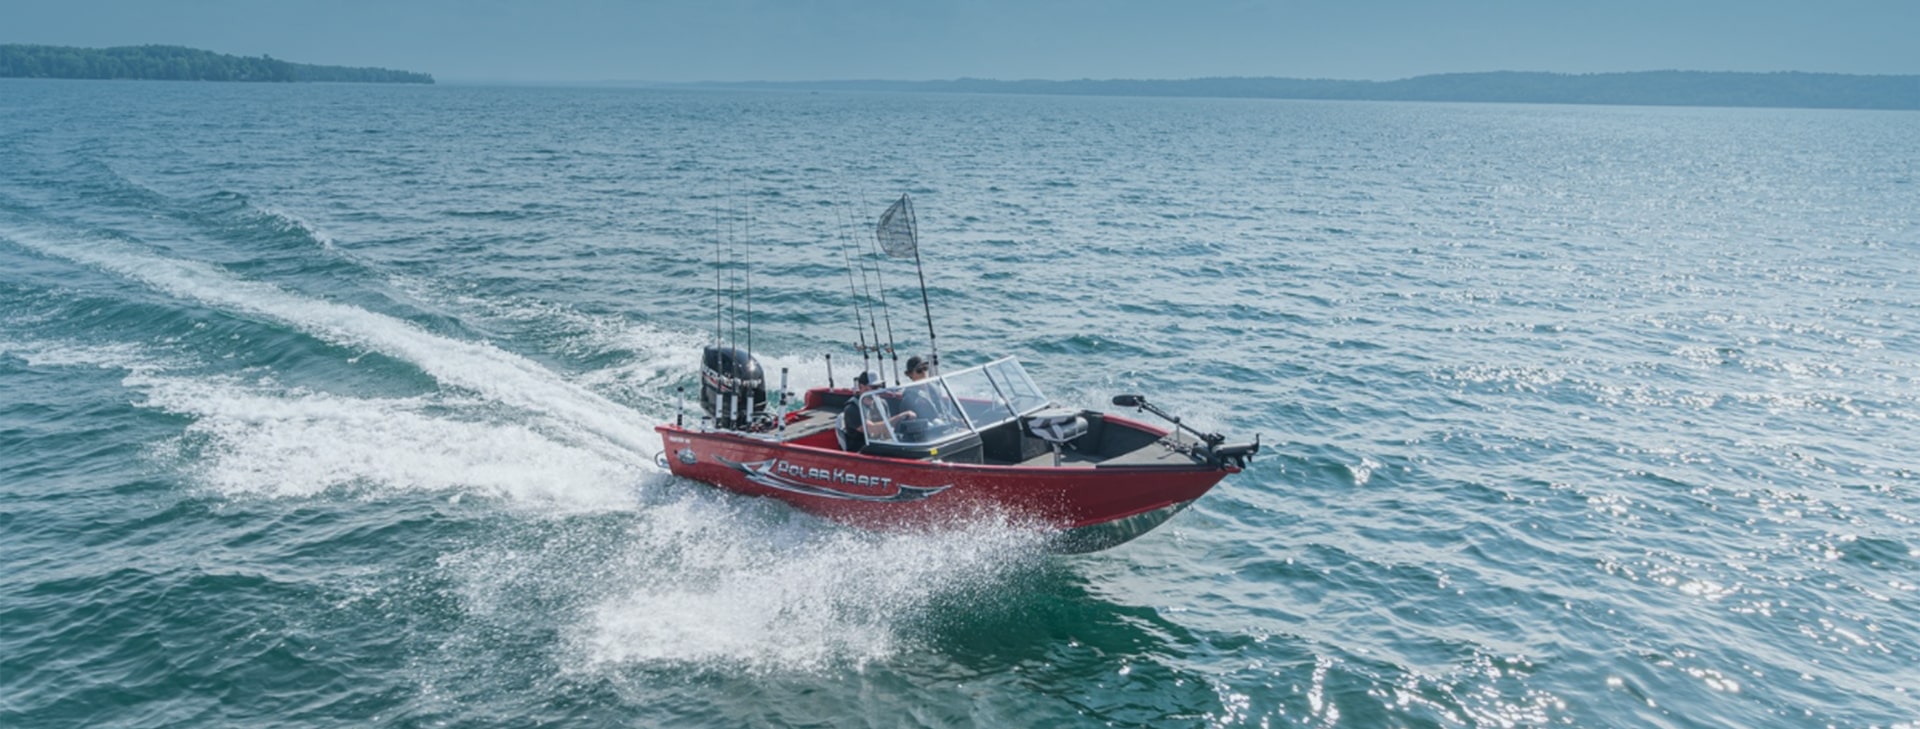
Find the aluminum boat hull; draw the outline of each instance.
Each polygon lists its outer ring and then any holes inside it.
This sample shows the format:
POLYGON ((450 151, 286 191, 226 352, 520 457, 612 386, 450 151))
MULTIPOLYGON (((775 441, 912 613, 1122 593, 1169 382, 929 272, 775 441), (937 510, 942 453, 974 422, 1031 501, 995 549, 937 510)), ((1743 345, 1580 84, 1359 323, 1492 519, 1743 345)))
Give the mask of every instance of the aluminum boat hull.
MULTIPOLYGON (((1156 443, 1154 451, 1115 462, 1068 462, 1054 466, 1049 459, 1010 465, 886 457, 841 451, 824 438, 789 440, 776 433, 761 434, 732 431, 701 431, 670 424, 658 427, 665 449, 662 457, 673 474, 745 495, 775 498, 811 513, 856 526, 886 529, 936 528, 994 514, 1058 530, 1052 546, 1056 551, 1081 552, 1107 548, 1131 540, 1165 522, 1239 468, 1206 463, 1156 443)), ((1107 427, 1129 428, 1159 439, 1167 432, 1142 423, 1107 414, 1107 427)))

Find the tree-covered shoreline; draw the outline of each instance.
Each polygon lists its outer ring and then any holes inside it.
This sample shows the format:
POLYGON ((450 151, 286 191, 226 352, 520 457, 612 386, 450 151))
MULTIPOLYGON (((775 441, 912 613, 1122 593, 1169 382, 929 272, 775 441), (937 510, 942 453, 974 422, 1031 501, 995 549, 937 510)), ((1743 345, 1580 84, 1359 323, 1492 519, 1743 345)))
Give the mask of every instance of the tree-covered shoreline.
POLYGON ((931 81, 887 81, 881 80, 697 84, 701 86, 879 92, 953 92, 964 93, 1410 101, 1813 108, 1920 110, 1920 75, 1856 75, 1795 72, 1758 73, 1677 71, 1650 71, 1590 74, 1511 72, 1438 74, 1391 81, 1361 81, 1264 77, 1232 77, 1173 80, 1019 80, 963 79, 931 81))
POLYGON ((115 47, 98 49, 60 46, 9 44, 0 46, 0 78, 118 79, 266 82, 434 83, 429 74, 379 68, 327 66, 287 62, 266 56, 242 57, 177 46, 152 45, 115 47))

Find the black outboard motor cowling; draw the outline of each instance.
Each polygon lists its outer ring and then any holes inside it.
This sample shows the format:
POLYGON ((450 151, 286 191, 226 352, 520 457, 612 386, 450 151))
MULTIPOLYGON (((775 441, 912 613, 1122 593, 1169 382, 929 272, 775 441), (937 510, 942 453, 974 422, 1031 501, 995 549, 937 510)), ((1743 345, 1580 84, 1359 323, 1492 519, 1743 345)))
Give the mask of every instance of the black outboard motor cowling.
POLYGON ((743 428, 765 414, 767 395, 763 368, 746 351, 738 348, 717 345, 705 347, 701 375, 701 404, 708 416, 714 419, 716 427, 730 429, 743 428))

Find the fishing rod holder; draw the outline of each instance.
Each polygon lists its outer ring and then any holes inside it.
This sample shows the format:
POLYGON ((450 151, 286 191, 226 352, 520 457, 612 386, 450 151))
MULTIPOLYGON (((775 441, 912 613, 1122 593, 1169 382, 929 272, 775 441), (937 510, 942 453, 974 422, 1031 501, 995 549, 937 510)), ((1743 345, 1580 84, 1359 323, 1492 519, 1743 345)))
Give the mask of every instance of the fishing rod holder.
POLYGON ((1261 446, 1259 433, 1251 443, 1225 444, 1226 436, 1219 433, 1205 433, 1183 423, 1181 418, 1167 412, 1148 402, 1145 396, 1134 394, 1122 394, 1112 398, 1112 404, 1119 407, 1130 407, 1149 412, 1173 424, 1177 429, 1191 434, 1201 442, 1193 448, 1194 454, 1213 464, 1244 469, 1261 446))
POLYGON ((789 399, 789 368, 783 366, 780 371, 781 377, 775 413, 777 431, 784 437, 787 419, 787 407, 789 399))

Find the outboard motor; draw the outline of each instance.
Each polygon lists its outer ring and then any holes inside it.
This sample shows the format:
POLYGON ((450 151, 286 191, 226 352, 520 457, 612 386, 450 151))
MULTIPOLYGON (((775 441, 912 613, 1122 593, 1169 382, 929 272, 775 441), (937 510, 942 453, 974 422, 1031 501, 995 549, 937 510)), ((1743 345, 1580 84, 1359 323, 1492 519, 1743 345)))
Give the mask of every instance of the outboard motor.
POLYGON ((715 345, 704 348, 701 376, 701 404, 718 429, 742 429, 764 415, 767 397, 763 368, 744 349, 715 345))

